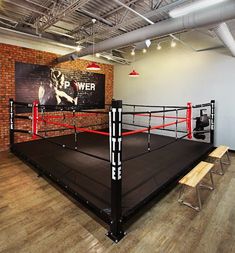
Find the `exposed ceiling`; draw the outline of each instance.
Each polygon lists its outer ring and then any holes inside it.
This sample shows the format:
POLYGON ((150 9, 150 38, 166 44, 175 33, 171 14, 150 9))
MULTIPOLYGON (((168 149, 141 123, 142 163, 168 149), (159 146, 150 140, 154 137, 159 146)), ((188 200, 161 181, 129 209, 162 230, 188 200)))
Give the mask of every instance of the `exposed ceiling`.
MULTIPOLYGON (((17 31, 29 35, 33 35, 59 43, 71 46, 75 48, 78 44, 82 47, 86 47, 92 44, 94 39, 95 43, 138 29, 145 26, 151 25, 148 22, 125 7, 122 3, 149 19, 155 23, 162 21, 169 18, 168 11, 178 6, 193 1, 189 0, 123 0, 119 1, 115 0, 19 0, 15 1, 11 0, 0 0, 0 31, 17 31), (93 26, 92 19, 95 18, 97 21, 93 26)), ((116 51, 116 59, 118 62, 118 51, 116 51)), ((235 26, 231 23, 234 29, 235 26)), ((235 33, 235 29, 232 31, 235 33)), ((109 54, 111 52, 105 52, 109 54)))

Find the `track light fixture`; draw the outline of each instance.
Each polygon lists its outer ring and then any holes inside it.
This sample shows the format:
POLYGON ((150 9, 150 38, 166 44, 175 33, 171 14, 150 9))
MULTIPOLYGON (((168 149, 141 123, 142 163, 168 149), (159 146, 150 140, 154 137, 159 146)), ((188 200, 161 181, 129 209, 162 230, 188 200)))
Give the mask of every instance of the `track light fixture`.
POLYGON ((171 46, 172 48, 176 47, 176 42, 173 38, 171 42, 171 46))
POLYGON ((157 48, 157 50, 161 50, 162 48, 160 44, 161 43, 158 43, 157 48))
POLYGON ((83 49, 82 48, 79 44, 76 48, 76 51, 79 52, 83 49))
POLYGON ((132 49, 131 51, 131 55, 134 56, 135 54, 135 49, 132 49))
POLYGON ((147 51, 147 49, 145 48, 143 48, 142 52, 145 54, 147 51))
POLYGON ((106 58, 107 60, 111 60, 113 58, 109 55, 107 55, 106 58))

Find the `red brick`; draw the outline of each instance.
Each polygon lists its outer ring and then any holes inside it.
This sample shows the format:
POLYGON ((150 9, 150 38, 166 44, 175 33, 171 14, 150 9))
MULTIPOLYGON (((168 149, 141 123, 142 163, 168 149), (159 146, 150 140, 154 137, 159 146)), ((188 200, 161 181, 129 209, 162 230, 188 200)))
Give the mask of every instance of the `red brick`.
MULTIPOLYGON (((9 147, 9 115, 8 102, 11 97, 15 98, 15 62, 22 62, 34 64, 48 65, 50 66, 54 59, 58 57, 59 55, 47 52, 39 51, 31 49, 3 44, 0 43, 0 112, 0 151, 7 150, 9 147)), ((106 75, 105 91, 105 103, 111 103, 113 92, 113 66, 108 64, 99 64, 101 67, 101 71, 98 72, 106 75)), ((58 65, 58 67, 70 69, 77 70, 85 71, 88 61, 84 60, 75 60, 77 61, 68 62, 58 65)), ((91 124, 94 124, 107 121, 107 116, 102 116, 97 117, 81 118, 76 122, 80 126, 91 124)), ((28 140, 31 140, 31 136, 23 134, 16 134, 16 141, 20 142, 28 140)), ((16 126, 17 128, 17 125, 24 129, 30 129, 31 127, 30 122, 24 121, 17 121, 16 126)), ((50 136, 55 135, 60 135, 64 132, 56 132, 54 133, 50 133, 50 136)), ((60 112, 53 114, 60 114, 60 112)))

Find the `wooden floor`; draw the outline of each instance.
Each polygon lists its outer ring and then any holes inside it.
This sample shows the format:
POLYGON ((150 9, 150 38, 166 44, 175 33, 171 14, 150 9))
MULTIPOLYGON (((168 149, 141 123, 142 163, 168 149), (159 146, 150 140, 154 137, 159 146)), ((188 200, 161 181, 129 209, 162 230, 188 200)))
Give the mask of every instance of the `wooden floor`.
MULTIPOLYGON (((152 252, 169 253, 183 252, 188 253, 212 253, 235 252, 235 155, 231 155, 232 163, 227 169, 224 176, 214 176, 216 188, 213 192, 203 191, 203 208, 200 213, 178 204, 177 199, 180 187, 177 187, 158 203, 152 204, 152 207, 127 228, 128 235, 119 243, 115 244, 105 236, 106 229, 101 222, 79 205, 68 198, 42 178, 38 178, 36 173, 13 155, 8 153, 0 153, 0 252, 10 252, 25 253, 34 252, 38 253, 67 252, 83 253, 102 252, 148 253, 152 252)), ((188 197, 193 198, 192 191, 188 197)))

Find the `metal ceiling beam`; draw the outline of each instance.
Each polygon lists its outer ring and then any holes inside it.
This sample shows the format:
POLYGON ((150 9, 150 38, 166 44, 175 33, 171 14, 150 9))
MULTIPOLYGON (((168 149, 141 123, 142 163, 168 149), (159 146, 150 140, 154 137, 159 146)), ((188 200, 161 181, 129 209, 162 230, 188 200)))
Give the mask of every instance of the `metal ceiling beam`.
POLYGON ((82 7, 91 0, 68 0, 69 5, 67 7, 67 5, 63 7, 60 5, 56 7, 51 9, 48 14, 41 17, 40 18, 37 23, 38 25, 38 29, 40 32, 44 31, 56 23, 61 20, 66 16, 70 14, 76 10, 82 7))
POLYGON ((94 18, 103 23, 109 26, 113 26, 113 23, 96 14, 93 12, 88 11, 82 8, 81 7, 78 11, 77 9, 77 12, 85 15, 86 16, 94 18))
MULTIPOLYGON (((32 36, 40 38, 45 39, 52 41, 56 43, 66 44, 70 46, 76 46, 74 39, 71 39, 69 38, 56 35, 45 32, 40 35, 40 36, 36 34, 36 29, 32 27, 26 26, 28 27, 19 26, 18 24, 17 29, 18 30, 14 29, 9 29, 8 27, 8 31, 14 33, 20 32, 23 36, 23 33, 26 37, 27 35, 32 37, 32 36)), ((4 30, 7 27, 3 27, 4 30)), ((0 28, 1 30, 1 26, 0 28)))
POLYGON ((95 45, 95 48, 92 46, 85 48, 79 53, 75 52, 63 56, 58 58, 56 62, 63 62, 77 59, 77 58, 95 53, 117 48, 144 40, 171 34, 182 31, 201 27, 206 26, 214 25, 235 18, 235 0, 229 0, 210 8, 207 8, 203 10, 181 17, 173 19, 173 18, 159 22, 155 24, 144 27, 122 35, 100 42, 95 45))
MULTIPOLYGON (((109 16, 112 15, 112 14, 117 12, 123 8, 123 6, 120 6, 111 11, 103 15, 104 19, 105 18, 109 16)), ((133 0, 126 3, 127 6, 128 4, 128 6, 132 4, 134 4, 139 1, 141 0, 133 0)))
POLYGON ((37 10, 39 9, 33 8, 25 5, 21 5, 23 4, 18 2, 18 4, 16 1, 8 0, 4 0, 4 2, 11 4, 24 9, 29 11, 34 12, 38 14, 45 15, 45 13, 41 11, 37 10))
MULTIPOLYGON (((88 27, 92 26, 92 22, 88 22, 84 24, 77 27, 72 31, 71 32, 70 34, 72 35, 76 33, 80 32, 81 27, 83 27, 83 29, 86 28, 90 28, 88 27)), ((117 12, 121 9, 125 7, 121 6, 118 7, 111 11, 99 17, 105 20, 107 20, 106 18, 113 14, 117 12)), ((133 0, 129 2, 128 1, 127 5, 130 5, 140 0, 133 0)), ((97 20, 99 20, 98 17, 97 20)), ((113 25, 112 26, 113 28, 113 25)))
POLYGON ((10 18, 0 14, 0 19, 1 19, 11 22, 15 24, 18 24, 18 21, 14 20, 10 18))
POLYGON ((149 19, 147 18, 143 15, 133 9, 125 4, 118 0, 112 0, 115 2, 127 9, 143 19, 150 24, 154 24, 154 22, 153 22, 149 19))
POLYGON ((51 9, 43 5, 38 3, 31 0, 24 0, 27 2, 39 7, 47 10, 49 10, 51 9))
MULTIPOLYGON (((100 16, 90 12, 86 10, 81 8, 82 9, 76 11, 81 14, 86 16, 87 17, 94 18, 104 24, 108 26, 113 27, 114 24, 112 22, 105 19, 100 16)), ((127 32, 123 29, 119 29, 123 32, 127 32)))
POLYGON ((46 43, 54 45, 59 46, 66 48, 75 49, 75 46, 73 45, 68 45, 68 43, 64 43, 53 40, 48 39, 40 36, 27 33, 11 29, 2 27, 0 27, 0 34, 11 35, 12 37, 12 33, 14 33, 14 37, 18 36, 20 36, 16 38, 23 37, 25 40, 25 36, 26 37, 33 39, 34 43, 36 40, 38 43, 42 42, 46 42, 46 43))
MULTIPOLYGON (((187 2, 189 0, 178 0, 178 1, 164 6, 159 8, 159 9, 148 12, 143 15, 147 18, 153 18, 163 12, 167 12, 180 4, 187 2)), ((127 23, 126 19, 124 22, 118 24, 118 25, 111 27, 107 27, 105 30, 105 32, 95 34, 95 37, 99 38, 99 36, 104 36, 102 35, 107 34, 110 32, 114 32, 120 29, 120 28, 124 28, 136 23, 140 21, 140 17, 138 16, 134 18, 130 20, 129 19, 127 23)), ((92 39, 92 35, 91 35, 79 41, 80 45, 88 40, 92 39)))
POLYGON ((152 2, 152 9, 155 9, 159 8, 163 1, 164 0, 157 0, 159 1, 156 0, 152 2))

